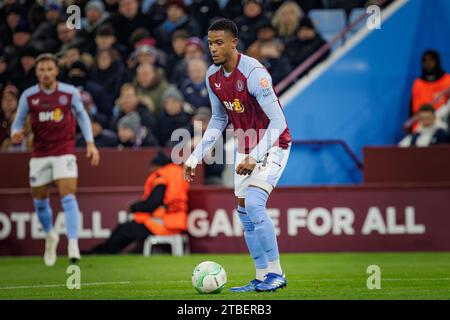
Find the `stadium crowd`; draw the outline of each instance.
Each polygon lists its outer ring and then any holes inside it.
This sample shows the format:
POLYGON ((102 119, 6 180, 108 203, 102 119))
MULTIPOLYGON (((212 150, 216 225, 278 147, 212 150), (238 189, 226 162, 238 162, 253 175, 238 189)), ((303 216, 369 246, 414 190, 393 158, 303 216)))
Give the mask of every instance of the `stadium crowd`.
POLYGON ((324 8, 324 4, 331 8, 343 7, 347 10, 365 5, 367 0, 341 1, 304 0, 294 1, 232 0, 211 1, 183 0, 89 0, 58 1, 4 0, 0 9, 0 88, 2 95, 2 102, 0 142, 2 151, 15 150, 28 150, 29 140, 21 146, 13 146, 8 140, 9 128, 20 93, 37 82, 34 72, 35 57, 40 53, 47 51, 58 55, 60 63, 59 80, 72 84, 79 88, 82 100, 93 122, 96 144, 100 147, 121 147, 170 146, 170 136, 174 129, 185 127, 191 129, 191 117, 199 112, 205 118, 209 104, 205 82, 205 73, 210 63, 206 41, 207 26, 218 17, 234 18, 240 30, 239 49, 261 61, 270 71, 275 84, 285 77, 289 72, 325 43, 307 16, 309 9, 324 8), (81 29, 70 29, 67 23, 69 15, 65 10, 72 4, 79 6, 81 13, 81 29))

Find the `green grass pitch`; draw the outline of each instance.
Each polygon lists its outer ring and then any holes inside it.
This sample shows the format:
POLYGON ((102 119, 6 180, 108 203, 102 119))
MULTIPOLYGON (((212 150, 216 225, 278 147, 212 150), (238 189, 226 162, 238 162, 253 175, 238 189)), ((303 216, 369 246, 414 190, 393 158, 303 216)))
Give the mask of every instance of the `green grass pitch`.
POLYGON ((169 300, 216 299, 224 300, 231 299, 246 300, 269 299, 450 299, 450 253, 348 253, 282 254, 281 259, 288 281, 288 288, 272 293, 229 293, 228 287, 245 284, 254 276, 253 263, 247 254, 206 255, 194 254, 182 257, 159 255, 148 257, 133 255, 101 256, 85 256, 79 264, 81 272, 81 290, 69 290, 66 286, 68 261, 66 257, 60 257, 55 267, 45 267, 41 257, 0 258, 0 299, 165 299, 169 300), (228 282, 224 290, 217 295, 203 295, 196 293, 191 283, 191 273, 196 264, 206 260, 219 262, 227 272, 228 282), (366 268, 370 265, 378 265, 381 270, 381 289, 368 290, 366 283, 368 276, 366 268))

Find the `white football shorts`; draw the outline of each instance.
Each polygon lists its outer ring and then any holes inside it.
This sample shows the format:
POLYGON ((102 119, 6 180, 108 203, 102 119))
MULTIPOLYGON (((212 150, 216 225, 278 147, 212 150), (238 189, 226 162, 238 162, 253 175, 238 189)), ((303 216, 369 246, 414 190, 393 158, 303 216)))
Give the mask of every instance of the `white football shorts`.
MULTIPOLYGON (((247 187, 250 185, 256 186, 265 190, 270 194, 276 185, 282 174, 287 163, 291 145, 287 149, 283 149, 278 146, 272 147, 260 161, 259 160, 251 175, 239 175, 234 171, 234 191, 237 198, 245 198, 247 187)), ((247 155, 240 153, 236 153, 235 160, 235 170, 240 163, 247 155)))
POLYGON ((63 178, 78 178, 78 172, 76 160, 76 156, 71 154, 66 155, 57 156, 41 157, 31 158, 29 164, 29 179, 31 187, 37 187, 45 185, 55 180, 63 178))

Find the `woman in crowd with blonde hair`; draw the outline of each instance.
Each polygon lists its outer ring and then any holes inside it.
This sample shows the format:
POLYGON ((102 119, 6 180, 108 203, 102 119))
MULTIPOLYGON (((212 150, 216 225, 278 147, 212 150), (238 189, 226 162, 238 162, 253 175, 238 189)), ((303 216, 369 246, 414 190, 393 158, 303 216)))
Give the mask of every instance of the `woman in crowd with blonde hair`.
POLYGON ((294 35, 299 25, 302 18, 304 17, 304 13, 300 6, 294 1, 286 1, 277 9, 272 19, 272 24, 276 29, 278 33, 278 37, 284 40, 290 36, 294 35))

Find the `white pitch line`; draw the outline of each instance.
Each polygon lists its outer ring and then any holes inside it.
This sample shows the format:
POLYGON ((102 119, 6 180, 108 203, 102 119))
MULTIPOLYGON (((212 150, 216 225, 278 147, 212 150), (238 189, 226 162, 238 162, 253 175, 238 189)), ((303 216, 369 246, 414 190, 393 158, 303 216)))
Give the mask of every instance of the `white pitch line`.
MULTIPOLYGON (((157 281, 148 280, 146 281, 128 281, 106 282, 101 282, 81 283, 81 286, 91 286, 114 285, 120 285, 146 283, 189 283, 189 280, 179 280, 157 281)), ((345 278, 334 278, 312 279, 295 279, 289 280, 289 277, 287 282, 339 282, 362 281, 367 279, 345 278)), ((14 286, 0 287, 0 290, 29 289, 48 288, 62 287, 66 287, 66 284, 50 284, 46 285, 32 285, 14 286)), ((381 281, 383 282, 396 281, 416 281, 420 282, 435 281, 450 281, 450 278, 382 278, 381 281)), ((235 280, 228 280, 229 283, 238 282, 235 280)))
MULTIPOLYGON (((16 286, 0 287, 0 290, 22 289, 46 288, 62 287, 66 287, 66 284, 51 284, 47 285, 32 285, 16 286)), ((128 281, 119 281, 117 282, 99 282, 85 283, 81 283, 81 286, 97 286, 105 285, 126 284, 130 284, 130 282, 128 281)))

